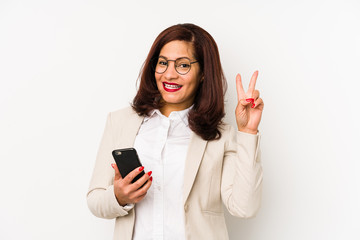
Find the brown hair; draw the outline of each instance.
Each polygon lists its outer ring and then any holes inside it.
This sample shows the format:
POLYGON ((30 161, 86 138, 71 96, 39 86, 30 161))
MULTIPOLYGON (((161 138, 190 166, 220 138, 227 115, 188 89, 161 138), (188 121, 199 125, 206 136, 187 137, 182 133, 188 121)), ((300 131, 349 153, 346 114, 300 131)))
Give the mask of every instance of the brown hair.
POLYGON ((222 69, 217 45, 211 35, 203 29, 196 25, 187 23, 175 25, 168 28, 161 32, 154 42, 145 61, 139 76, 140 80, 140 85, 132 104, 133 109, 141 116, 148 115, 151 110, 161 108, 161 96, 156 84, 154 68, 152 65, 154 63, 153 59, 157 59, 163 46, 171 41, 178 40, 189 42, 193 44, 194 48, 194 57, 199 63, 204 79, 199 86, 194 101, 194 106, 189 112, 189 128, 205 140, 212 140, 220 138, 221 134, 219 129, 224 115, 224 95, 227 87, 225 78, 222 69))

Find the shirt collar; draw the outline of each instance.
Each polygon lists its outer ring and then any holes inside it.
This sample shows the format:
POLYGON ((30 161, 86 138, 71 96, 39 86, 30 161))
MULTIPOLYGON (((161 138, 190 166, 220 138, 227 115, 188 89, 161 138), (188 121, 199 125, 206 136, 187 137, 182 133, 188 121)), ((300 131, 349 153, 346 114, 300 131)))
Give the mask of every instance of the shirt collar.
MULTIPOLYGON (((177 114, 186 126, 188 126, 188 115, 189 111, 193 108, 193 105, 188 108, 180 111, 175 111, 171 112, 171 113, 168 118, 170 118, 170 119, 175 115, 177 114)), ((146 122, 150 119, 156 116, 157 115, 161 117, 167 118, 161 113, 159 109, 155 109, 151 111, 150 110, 149 116, 145 116, 144 118, 144 122, 146 122)))
POLYGON ((150 118, 152 118, 156 111, 158 111, 158 109, 154 109, 153 111, 152 109, 147 117, 147 114, 144 118, 143 122, 147 122, 150 118))

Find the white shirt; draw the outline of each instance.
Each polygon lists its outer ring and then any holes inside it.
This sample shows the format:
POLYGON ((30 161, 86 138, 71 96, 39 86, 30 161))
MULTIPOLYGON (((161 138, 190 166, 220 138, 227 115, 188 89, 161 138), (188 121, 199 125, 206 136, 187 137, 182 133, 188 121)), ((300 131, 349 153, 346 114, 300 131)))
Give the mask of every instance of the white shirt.
POLYGON ((185 240, 185 231, 183 201, 183 189, 185 161, 188 147, 190 140, 191 131, 188 125, 188 116, 189 108, 181 111, 173 112, 167 117, 161 114, 160 110, 155 110, 151 112, 150 117, 145 117, 134 143, 134 147, 137 151, 141 162, 144 167, 146 172, 152 171, 153 181, 152 185, 148 191, 146 197, 140 202, 135 205, 135 223, 133 240, 145 240, 149 239, 162 240, 178 240, 185 240))

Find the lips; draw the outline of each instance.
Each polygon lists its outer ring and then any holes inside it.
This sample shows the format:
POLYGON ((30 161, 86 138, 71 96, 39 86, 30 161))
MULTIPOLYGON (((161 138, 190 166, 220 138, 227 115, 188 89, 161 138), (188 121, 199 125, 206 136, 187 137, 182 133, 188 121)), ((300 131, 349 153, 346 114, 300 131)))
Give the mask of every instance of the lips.
POLYGON ((175 92, 181 89, 182 87, 183 86, 175 83, 173 83, 163 82, 163 86, 165 90, 165 91, 170 92, 175 92))

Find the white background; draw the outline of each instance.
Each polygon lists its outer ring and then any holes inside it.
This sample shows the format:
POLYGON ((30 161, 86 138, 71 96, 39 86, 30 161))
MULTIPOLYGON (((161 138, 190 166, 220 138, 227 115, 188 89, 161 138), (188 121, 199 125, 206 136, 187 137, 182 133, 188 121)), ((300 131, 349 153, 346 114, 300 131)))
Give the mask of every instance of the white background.
POLYGON ((199 25, 212 34, 218 44, 224 71, 229 85, 226 99, 227 121, 235 123, 233 114, 236 103, 235 76, 240 72, 247 86, 253 71, 260 70, 257 86, 266 104, 261 125, 263 166, 265 172, 262 207, 256 219, 243 220, 227 216, 230 238, 247 240, 360 239, 359 224, 360 207, 359 108, 358 94, 360 58, 360 3, 354 0, 256 1, 98 1, 72 0, 52 1, 42 0, 0 1, 0 147, 0 239, 112 239, 113 220, 98 219, 91 214, 86 205, 86 194, 107 113, 129 105, 136 91, 136 80, 141 66, 155 37, 165 28, 176 23, 191 22, 199 25))

